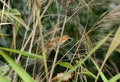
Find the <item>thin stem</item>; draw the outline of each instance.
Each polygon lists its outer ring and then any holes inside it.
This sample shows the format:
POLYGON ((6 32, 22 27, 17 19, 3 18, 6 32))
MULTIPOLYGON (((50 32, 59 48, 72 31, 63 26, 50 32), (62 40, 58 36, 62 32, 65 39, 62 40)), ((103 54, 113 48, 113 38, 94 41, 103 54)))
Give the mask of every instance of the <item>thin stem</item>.
POLYGON ((47 61, 45 60, 47 60, 46 56, 44 43, 43 39, 42 28, 41 19, 39 6, 37 4, 36 14, 36 18, 37 20, 40 33, 41 41, 42 49, 42 53, 43 57, 44 65, 46 76, 46 82, 48 82, 48 74, 47 61))
MULTIPOLYGON (((51 82, 52 78, 52 77, 56 63, 59 51, 60 45, 58 43, 57 48, 54 59, 52 66, 51 73, 50 74, 49 81, 47 82, 51 82)), ((64 29, 67 19, 67 11, 69 3, 69 0, 67 0, 66 5, 65 17, 64 20, 61 33, 61 37, 63 35, 64 29)))

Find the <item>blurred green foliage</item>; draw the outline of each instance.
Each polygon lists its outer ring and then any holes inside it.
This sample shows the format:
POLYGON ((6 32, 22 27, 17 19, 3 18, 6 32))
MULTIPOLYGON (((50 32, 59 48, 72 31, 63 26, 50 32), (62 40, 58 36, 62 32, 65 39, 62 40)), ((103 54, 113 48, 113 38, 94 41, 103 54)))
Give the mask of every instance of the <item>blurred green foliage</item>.
MULTIPOLYGON (((120 24, 120 10, 113 10, 118 8, 115 8, 120 5, 120 0, 69 0, 71 1, 69 4, 68 8, 66 8, 66 1, 68 0, 51 0, 52 2, 49 6, 46 11, 41 18, 43 28, 43 32, 45 45, 47 45, 47 41, 48 43, 52 36, 60 36, 61 30, 65 21, 64 20, 67 15, 67 21, 66 21, 64 30, 63 34, 69 35, 72 39, 69 44, 69 41, 67 42, 68 44, 64 46, 60 47, 60 53, 59 51, 60 56, 58 59, 66 53, 70 55, 67 55, 64 59, 68 58, 69 59, 64 61, 70 62, 71 59, 73 54, 78 54, 83 56, 84 57, 97 43, 100 40, 110 32, 116 30, 120 24), (54 30, 57 26, 57 29, 54 35, 54 30), (66 10, 67 10, 67 14, 66 15, 66 10), (79 48, 78 49, 78 50, 75 49, 79 48), (75 44, 78 43, 77 45, 75 44)), ((5 12, 7 12, 13 16, 15 16, 13 18, 7 15, 3 17, 3 21, 2 19, 2 15, 3 5, 2 1, 0 1, 0 24, 3 22, 7 22, 11 24, 5 25, 0 25, 0 46, 9 48, 13 48, 16 47, 16 49, 20 50, 23 45, 25 45, 24 41, 28 39, 35 25, 35 21, 34 9, 31 9, 34 7, 32 2, 34 2, 34 0, 28 1, 30 0, 10 0, 6 0, 6 4, 7 3, 9 7, 5 7, 5 12), (25 29, 29 27, 29 31, 25 29), (16 19, 21 21, 23 22, 16 21, 16 19), (12 29, 14 25, 15 29, 12 29), (16 43, 13 42, 16 40, 16 43), (2 37, 4 37, 4 41, 3 39, 2 37)), ((101 64, 107 50, 107 48, 110 44, 112 37, 110 37, 108 41, 108 42, 105 43, 103 47, 102 47, 95 53, 95 57, 94 57, 98 63, 99 64, 101 64)), ((116 65, 117 71, 120 71, 119 68, 120 68, 118 58, 120 58, 117 54, 119 54, 119 46, 117 49, 110 58, 110 59, 107 63, 109 68, 110 67, 112 68, 107 70, 114 72, 113 75, 115 74, 114 67, 111 66, 111 62, 116 65)), ((35 37, 31 51, 32 52, 36 52, 37 54, 41 54, 40 46, 41 46, 39 38, 39 30, 36 30, 35 37), (37 53, 37 48, 38 50, 39 53, 37 53)), ((93 66, 89 60, 84 63, 86 64, 82 66, 92 71, 92 73, 96 73, 95 67, 93 67, 93 66)), ((40 8, 40 15, 42 14, 46 7, 49 1, 50 0, 45 0, 41 7, 40 8)), ((50 61, 52 61, 55 53, 53 52, 56 50, 53 50, 50 55, 50 61)), ((27 45, 25 48, 26 51, 29 51, 30 46, 30 42, 29 41, 27 45)), ((79 58, 75 56, 76 58, 75 60, 79 58)), ((110 78, 110 75, 108 75, 108 78, 110 78)), ((50 63, 49 67, 52 64, 50 63)), ((39 29, 38 27, 35 29, 39 29)), ((25 59, 23 58, 23 60, 27 60, 25 59)), ((106 69, 105 70, 105 74, 106 73, 106 69)), ((74 64, 74 62, 71 63, 74 64)))

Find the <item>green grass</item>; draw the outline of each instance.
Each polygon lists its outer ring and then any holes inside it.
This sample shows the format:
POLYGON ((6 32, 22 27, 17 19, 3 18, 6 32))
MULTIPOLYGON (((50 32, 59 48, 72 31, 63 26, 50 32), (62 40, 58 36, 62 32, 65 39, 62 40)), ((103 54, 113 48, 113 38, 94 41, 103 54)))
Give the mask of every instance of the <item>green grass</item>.
MULTIPOLYGON (((119 74, 120 68, 119 64, 120 62, 118 59, 120 58, 120 50, 119 46, 120 42, 120 26, 119 28, 120 22, 120 1, 118 0, 113 1, 109 0, 100 0, 102 1, 96 0, 44 0, 10 0, 6 1, 4 0, 0 0, 0 68, 7 66, 10 68, 0 69, 0 82, 51 82, 54 77, 58 74, 64 72, 64 76, 68 76, 69 74, 74 73, 74 77, 70 80, 73 82, 115 82, 120 80, 119 74), (52 44, 56 44, 51 47, 48 47, 49 42, 55 38, 60 39, 64 34, 70 37, 68 40, 61 44, 57 43, 52 44)), ((64 79, 65 78, 59 79, 59 82, 64 79)), ((60 41, 55 41, 58 42, 60 41)))

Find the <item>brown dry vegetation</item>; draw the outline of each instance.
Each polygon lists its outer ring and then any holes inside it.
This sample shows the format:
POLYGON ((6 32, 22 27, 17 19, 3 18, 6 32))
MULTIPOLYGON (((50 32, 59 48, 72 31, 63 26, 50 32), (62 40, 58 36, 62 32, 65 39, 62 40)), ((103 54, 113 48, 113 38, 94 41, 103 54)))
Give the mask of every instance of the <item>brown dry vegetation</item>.
POLYGON ((119 44, 120 42, 120 30, 119 26, 120 22, 120 1, 118 0, 86 0, 0 0, 0 59, 0 82, 24 82, 51 82, 55 78, 57 78, 56 82, 59 80, 59 82, 64 82, 64 77, 74 73, 74 76, 68 78, 66 82, 103 82, 101 81, 108 82, 106 81, 112 82, 119 81, 120 76, 119 75, 120 68, 119 64, 120 62, 119 58, 120 48, 119 44), (56 75, 62 74, 60 73, 64 74, 60 78, 56 75))

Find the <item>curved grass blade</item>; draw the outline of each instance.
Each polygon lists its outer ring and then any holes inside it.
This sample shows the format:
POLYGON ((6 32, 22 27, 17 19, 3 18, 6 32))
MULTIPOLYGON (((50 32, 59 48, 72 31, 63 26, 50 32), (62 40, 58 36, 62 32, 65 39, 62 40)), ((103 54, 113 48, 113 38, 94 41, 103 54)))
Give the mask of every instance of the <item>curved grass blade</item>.
POLYGON ((67 62, 60 62, 59 65, 63 67, 72 69, 74 66, 71 64, 67 62))
POLYGON ((102 64, 101 69, 102 69, 105 63, 110 56, 111 54, 117 47, 120 43, 120 28, 119 26, 118 30, 117 30, 112 42, 107 52, 104 60, 102 64))
POLYGON ((120 73, 116 75, 109 80, 109 82, 116 82, 119 78, 120 80, 120 73))
MULTIPOLYGON (((99 73, 100 71, 100 75, 103 81, 104 82, 109 82, 105 76, 100 69, 93 59, 91 57, 91 60, 94 64, 98 71, 99 73)), ((97 78, 96 77, 96 79, 97 79, 97 78)), ((114 82, 114 81, 113 80, 113 82, 114 82)))
MULTIPOLYGON (((20 12, 17 9, 9 9, 8 11, 6 11, 4 13, 9 19, 10 20, 13 21, 14 20, 16 21, 25 27, 26 30, 29 30, 30 29, 29 26, 24 22, 20 16, 21 16, 20 12), (9 11, 10 10, 10 11, 9 11)), ((0 11, 0 16, 3 13, 0 11)))
MULTIPOLYGON (((10 12, 5 12, 6 16, 8 16, 8 17, 12 22, 13 20, 13 19, 22 25, 27 29, 25 30, 29 30, 29 26, 23 21, 21 17, 17 16, 15 16, 15 14, 10 12)), ((15 12, 17 12, 16 15, 19 11, 17 9, 15 10, 14 8, 15 12)))
POLYGON ((24 56, 28 56, 32 58, 44 59, 43 58, 43 57, 39 55, 31 53, 24 51, 17 50, 6 48, 0 47, 0 49, 7 51, 13 52, 19 54, 20 54, 24 56))
MULTIPOLYGON (((2 56, 9 64, 17 74, 21 77, 24 82, 36 82, 31 78, 33 77, 29 77, 31 76, 19 65, 11 58, 7 55, 4 51, 0 50, 0 53, 2 56)), ((6 81, 1 81, 4 82, 6 81)))
POLYGON ((96 77, 93 73, 86 69, 87 70, 85 70, 82 72, 83 74, 93 78, 96 79, 96 77))

